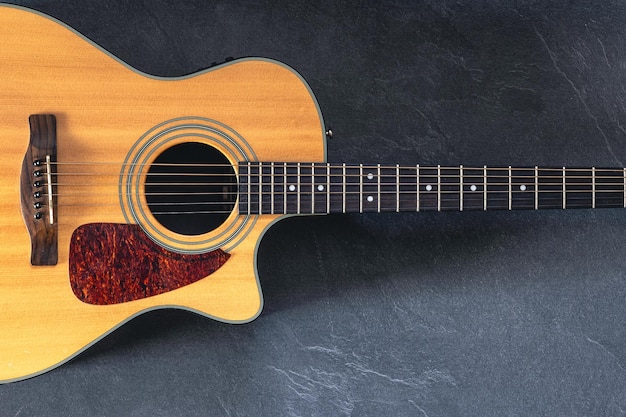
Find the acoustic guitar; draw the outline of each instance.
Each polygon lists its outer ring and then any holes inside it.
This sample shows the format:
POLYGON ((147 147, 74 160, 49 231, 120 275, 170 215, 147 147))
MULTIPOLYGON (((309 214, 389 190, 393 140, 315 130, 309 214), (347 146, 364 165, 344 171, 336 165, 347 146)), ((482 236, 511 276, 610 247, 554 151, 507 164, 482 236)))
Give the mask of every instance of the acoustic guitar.
POLYGON ((626 169, 546 167, 431 166, 327 163, 325 153, 326 131, 318 104, 309 86, 294 70, 276 61, 258 58, 235 60, 189 76, 164 79, 136 71, 58 21, 18 7, 0 6, 0 223, 0 381, 6 383, 34 376, 64 363, 131 318, 156 308, 183 308, 227 323, 251 322, 262 310, 262 297, 256 270, 256 251, 263 234, 274 222, 291 215, 356 212, 545 209, 626 207, 626 169))

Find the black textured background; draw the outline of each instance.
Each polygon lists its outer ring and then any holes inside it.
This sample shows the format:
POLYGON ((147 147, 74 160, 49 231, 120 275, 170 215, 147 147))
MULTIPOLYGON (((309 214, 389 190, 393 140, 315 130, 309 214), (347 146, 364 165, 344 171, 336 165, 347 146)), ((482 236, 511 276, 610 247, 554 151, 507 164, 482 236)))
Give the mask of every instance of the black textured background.
MULTIPOLYGON (((0 415, 193 416, 615 416, 626 414, 626 303, 625 211, 616 210, 582 211, 438 213, 291 218, 270 229, 260 248, 259 271, 265 297, 265 311, 255 322, 241 326, 226 325, 180 311, 153 312, 132 321, 68 364, 40 377, 0 387, 0 415)), ((69 24, 134 67, 158 75, 182 75, 228 57, 259 56, 275 58, 297 69, 311 86, 335 135, 327 146, 330 162, 363 162, 447 164, 622 166, 626 159, 626 3, 618 1, 508 1, 226 1, 25 0, 12 2, 43 11, 69 24)))

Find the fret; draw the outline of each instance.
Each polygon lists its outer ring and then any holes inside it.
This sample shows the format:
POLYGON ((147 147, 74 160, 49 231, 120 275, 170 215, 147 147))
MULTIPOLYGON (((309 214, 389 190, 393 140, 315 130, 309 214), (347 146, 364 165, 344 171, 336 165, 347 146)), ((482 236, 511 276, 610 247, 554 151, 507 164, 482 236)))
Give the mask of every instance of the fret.
POLYGON ((591 208, 595 205, 594 203, 595 173, 595 169, 570 169, 566 170, 566 200, 564 204, 566 208, 591 208))
POLYGON ((463 174, 462 179, 461 197, 463 210, 483 210, 485 198, 484 187, 485 181, 484 183, 485 176, 483 168, 471 168, 463 167, 462 170, 463 174))
POLYGON ((381 171, 380 164, 378 164, 377 167, 377 211, 381 213, 381 171))
POLYGON ((567 201, 566 194, 567 194, 566 187, 566 171, 565 167, 562 167, 562 209, 566 209, 566 199, 567 201))
POLYGON ((596 209, 596 169, 594 166, 592 169, 592 208, 596 209))
POLYGON ((342 212, 346 213, 346 194, 347 196, 346 187, 347 182, 346 177, 346 163, 342 164, 343 186, 343 191, 342 196, 343 194, 343 199, 342 212))
MULTIPOLYGON (((311 182, 310 187, 311 185, 309 196, 310 194, 311 204, 311 213, 315 213, 315 202, 316 192, 315 188, 314 171, 314 167, 312 163, 311 168, 311 182)), ((306 197, 307 193, 305 193, 306 197)))
POLYGON ((619 208, 623 207, 624 195, 624 185, 623 169, 596 169, 596 208, 619 208))
POLYGON ((420 168, 419 164, 417 165, 416 166, 416 195, 416 211, 419 212, 420 210, 420 168))
POLYGON ((252 190, 251 169, 251 164, 249 161, 246 167, 247 169, 247 186, 248 206, 247 213, 252 213, 252 193, 251 188, 252 190))
POLYGON ((512 192, 511 173, 511 166, 508 166, 508 210, 512 210, 512 192))
POLYGON ((359 192, 358 190, 359 196, 359 213, 363 213, 363 166, 361 163, 359 166, 359 192))
POLYGON ((562 209, 562 195, 563 191, 562 174, 562 170, 559 168, 538 168, 538 209, 562 209))
MULTIPOLYGON (((396 164, 396 210, 394 211, 399 212, 400 210, 400 169, 398 164, 396 164)), ((626 183, 625 181, 625 185, 626 187, 626 183)))
POLYGON ((274 184, 275 176, 275 169, 274 162, 272 162, 270 167, 271 173, 271 178, 270 187, 271 199, 270 197, 271 203, 271 211, 270 211, 273 215, 275 212, 275 194, 274 196, 275 190, 275 182, 274 184))
POLYGON ((534 209, 538 211, 538 202, 539 200, 538 195, 539 191, 538 180, 538 168, 536 165, 534 168, 534 191, 535 189, 534 196, 534 209))
POLYGON ((301 172, 301 168, 300 163, 297 163, 296 172, 296 204, 297 206, 296 213, 299 214, 301 213, 301 197, 300 192, 301 178, 300 180, 301 172))
POLYGON ((331 174, 330 165, 328 162, 326 165, 326 176, 327 174, 326 189, 327 194, 326 197, 327 205, 326 212, 329 213, 331 212, 330 205, 331 207, 331 186, 330 188, 331 182, 331 174))
POLYGON ((624 199, 624 203, 623 207, 626 208, 626 168, 623 168, 622 172, 623 174, 623 189, 624 199))
POLYGON ((283 200, 283 213, 287 213, 287 164, 288 163, 284 162, 282 167, 283 181, 283 189, 281 195, 281 196, 283 200))
POLYGON ((488 192, 487 169, 487 165, 484 165, 483 168, 483 210, 486 211, 488 207, 488 202, 487 198, 488 192))
POLYGON ((441 211, 441 168, 439 164, 437 167, 437 211, 441 211))
POLYGON ((244 193, 246 197, 246 208, 245 212, 250 214, 251 204, 251 194, 250 190, 251 186, 250 171, 250 164, 248 161, 247 165, 244 165, 243 168, 245 170, 244 185, 245 188, 244 193))
POLYGON ((463 211, 463 166, 462 164, 459 168, 459 211, 463 211))

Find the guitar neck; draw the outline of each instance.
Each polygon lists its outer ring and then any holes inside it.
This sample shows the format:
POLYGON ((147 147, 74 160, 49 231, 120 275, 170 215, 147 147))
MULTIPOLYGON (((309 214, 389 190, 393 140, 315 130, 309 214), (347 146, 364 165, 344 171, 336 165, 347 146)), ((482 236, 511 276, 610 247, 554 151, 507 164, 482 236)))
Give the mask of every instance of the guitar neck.
POLYGON ((239 214, 309 214, 366 212, 439 211, 598 208, 626 208, 626 168, 506 167, 473 167, 352 165, 320 163, 294 163, 247 162, 239 164, 239 214))

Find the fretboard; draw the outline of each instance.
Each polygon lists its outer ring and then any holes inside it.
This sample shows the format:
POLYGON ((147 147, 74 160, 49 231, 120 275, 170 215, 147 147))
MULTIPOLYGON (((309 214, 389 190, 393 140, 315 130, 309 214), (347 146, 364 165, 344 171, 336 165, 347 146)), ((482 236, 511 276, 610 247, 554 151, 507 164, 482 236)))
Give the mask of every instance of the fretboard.
POLYGON ((239 214, 306 214, 368 212, 496 210, 595 208, 626 208, 626 168, 506 167, 473 167, 352 165, 321 163, 246 162, 239 165, 239 214))

